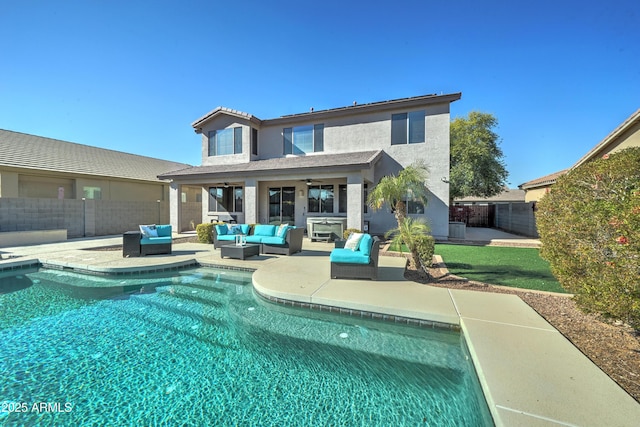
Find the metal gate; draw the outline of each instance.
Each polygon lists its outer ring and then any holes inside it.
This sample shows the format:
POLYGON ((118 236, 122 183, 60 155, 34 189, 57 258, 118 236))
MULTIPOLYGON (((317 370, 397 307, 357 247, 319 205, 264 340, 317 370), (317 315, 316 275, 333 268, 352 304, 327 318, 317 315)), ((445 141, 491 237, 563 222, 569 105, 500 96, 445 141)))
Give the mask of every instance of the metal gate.
POLYGON ((467 227, 484 227, 491 228, 495 227, 495 205, 456 205, 450 206, 449 213, 449 222, 464 222, 467 227))

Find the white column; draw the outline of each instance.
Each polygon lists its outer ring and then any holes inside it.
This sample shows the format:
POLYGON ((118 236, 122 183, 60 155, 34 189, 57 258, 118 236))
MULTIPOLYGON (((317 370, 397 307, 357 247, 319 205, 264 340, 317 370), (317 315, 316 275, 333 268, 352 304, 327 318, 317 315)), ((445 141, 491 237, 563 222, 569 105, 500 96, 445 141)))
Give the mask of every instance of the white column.
POLYGON ((349 174, 347 177, 347 228, 355 228, 361 230, 363 229, 364 193, 364 181, 361 174, 349 174))
POLYGON ((171 181, 169 188, 169 205, 170 223, 172 227, 172 231, 177 233, 181 231, 180 228, 180 218, 181 214, 180 210, 181 196, 181 187, 178 183, 171 181))
POLYGON ((259 223, 258 218, 258 210, 259 206, 258 193, 258 182, 254 179, 246 179, 245 182, 244 197, 245 223, 250 224, 255 224, 259 223))

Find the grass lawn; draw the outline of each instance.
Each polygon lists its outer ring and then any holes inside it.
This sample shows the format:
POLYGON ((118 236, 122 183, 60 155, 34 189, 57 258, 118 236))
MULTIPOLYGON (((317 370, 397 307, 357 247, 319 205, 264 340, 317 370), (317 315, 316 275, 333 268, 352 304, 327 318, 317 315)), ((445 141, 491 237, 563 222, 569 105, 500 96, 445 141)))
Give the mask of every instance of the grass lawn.
POLYGON ((524 248, 485 246, 474 246, 443 244, 435 244, 435 254, 441 255, 449 271, 453 274, 473 280, 496 285, 508 286, 526 289, 566 293, 552 274, 548 262, 539 257, 539 250, 534 248, 524 248))

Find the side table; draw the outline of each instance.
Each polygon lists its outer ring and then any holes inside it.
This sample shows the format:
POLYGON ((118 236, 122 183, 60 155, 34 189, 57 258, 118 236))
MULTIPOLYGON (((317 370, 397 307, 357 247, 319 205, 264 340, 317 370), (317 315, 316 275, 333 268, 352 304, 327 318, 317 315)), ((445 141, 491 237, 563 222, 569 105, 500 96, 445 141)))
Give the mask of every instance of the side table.
POLYGON ((141 233, 138 231, 128 231, 123 234, 123 257, 140 257, 140 245, 141 233))

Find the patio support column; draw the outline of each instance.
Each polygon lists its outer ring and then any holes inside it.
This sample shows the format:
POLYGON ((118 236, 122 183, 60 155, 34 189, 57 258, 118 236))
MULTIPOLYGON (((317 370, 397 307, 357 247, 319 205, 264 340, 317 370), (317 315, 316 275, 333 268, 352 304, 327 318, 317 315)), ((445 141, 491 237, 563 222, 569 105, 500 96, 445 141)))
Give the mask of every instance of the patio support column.
POLYGON ((363 189, 364 187, 364 181, 361 174, 349 174, 347 177, 347 228, 354 228, 362 230, 364 225, 363 221, 364 193, 363 189))
POLYGON ((169 209, 170 223, 172 227, 173 232, 179 233, 181 231, 180 228, 180 206, 181 196, 180 198, 181 186, 174 181, 172 181, 169 186, 169 209))
POLYGON ((255 224, 259 223, 258 216, 258 182, 254 179, 246 179, 245 182, 244 200, 245 220, 244 222, 248 224, 255 224))

